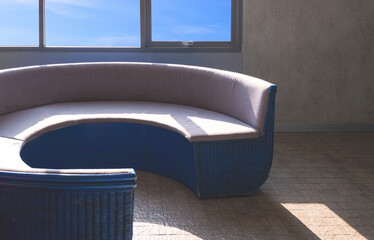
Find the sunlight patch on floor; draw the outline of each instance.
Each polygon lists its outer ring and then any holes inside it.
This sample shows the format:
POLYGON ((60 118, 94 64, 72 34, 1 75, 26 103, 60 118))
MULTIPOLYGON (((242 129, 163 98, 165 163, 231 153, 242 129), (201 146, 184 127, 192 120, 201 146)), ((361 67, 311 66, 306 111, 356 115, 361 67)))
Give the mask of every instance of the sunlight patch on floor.
POLYGON ((143 239, 142 236, 144 236, 144 239, 148 238, 151 236, 158 236, 162 237, 165 236, 173 236, 173 239, 179 239, 198 240, 203 239, 194 235, 188 231, 188 226, 184 226, 182 227, 186 229, 181 229, 181 227, 166 226, 164 225, 152 223, 144 222, 134 222, 133 232, 134 236, 138 239, 143 239))
POLYGON ((354 236, 353 240, 354 239, 360 240, 364 240, 368 239, 363 236, 340 217, 325 205, 320 203, 281 203, 283 207, 289 211, 293 215, 317 236, 321 239, 329 239, 330 236, 339 236, 344 237, 345 234, 348 237, 354 236))

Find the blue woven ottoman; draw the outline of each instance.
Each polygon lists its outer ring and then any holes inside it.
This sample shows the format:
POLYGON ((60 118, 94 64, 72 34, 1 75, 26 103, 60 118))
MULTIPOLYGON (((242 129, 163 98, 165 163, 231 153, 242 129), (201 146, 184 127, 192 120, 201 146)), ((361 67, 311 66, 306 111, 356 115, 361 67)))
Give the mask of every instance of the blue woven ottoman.
POLYGON ((136 185, 136 175, 132 169, 118 169, 113 171, 99 170, 82 171, 78 170, 64 171, 60 173, 21 173, 0 171, 0 239, 9 240, 54 240, 111 239, 132 239, 133 212, 134 198, 134 189, 136 185))

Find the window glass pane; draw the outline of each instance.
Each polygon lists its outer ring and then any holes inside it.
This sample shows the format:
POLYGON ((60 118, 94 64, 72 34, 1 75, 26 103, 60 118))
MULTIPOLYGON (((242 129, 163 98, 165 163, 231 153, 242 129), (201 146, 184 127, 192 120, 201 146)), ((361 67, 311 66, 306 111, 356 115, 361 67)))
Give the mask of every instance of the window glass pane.
POLYGON ((39 6, 38 8, 39 0, 0 0, 0 46, 35 46, 39 45, 39 6))
POLYGON ((140 4, 139 0, 45 0, 46 8, 46 46, 98 46, 104 47, 108 46, 121 47, 140 47, 140 4))
POLYGON ((231 41, 231 0, 152 0, 152 40, 155 41, 231 41))

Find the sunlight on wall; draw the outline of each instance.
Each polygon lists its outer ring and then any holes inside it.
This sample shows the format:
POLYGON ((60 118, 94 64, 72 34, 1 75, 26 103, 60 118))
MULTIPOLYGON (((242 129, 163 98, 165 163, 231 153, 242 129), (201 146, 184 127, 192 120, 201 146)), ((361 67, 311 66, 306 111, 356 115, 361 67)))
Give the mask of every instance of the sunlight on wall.
POLYGON ((335 213, 324 204, 316 203, 281 203, 283 207, 289 211, 293 215, 317 236, 322 239, 326 239, 327 236, 338 236, 347 235, 347 237, 354 236, 354 239, 360 239, 364 240, 367 239, 335 213))

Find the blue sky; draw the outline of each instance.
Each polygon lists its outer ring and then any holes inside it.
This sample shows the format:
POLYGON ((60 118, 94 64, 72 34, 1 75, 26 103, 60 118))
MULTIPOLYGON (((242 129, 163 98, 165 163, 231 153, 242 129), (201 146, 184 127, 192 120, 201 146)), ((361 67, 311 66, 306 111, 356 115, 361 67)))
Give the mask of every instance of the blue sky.
POLYGON ((152 0, 152 16, 153 40, 158 41, 230 41, 231 33, 230 27, 231 21, 231 0, 152 0))
POLYGON ((38 22, 38 0, 0 0, 0 45, 38 45, 39 41, 38 39, 39 35, 38 22))
MULTIPOLYGON (((139 1, 135 0, 46 0, 46 46, 103 46, 140 47, 140 10, 139 1)), ((230 41, 230 22, 231 0, 152 0, 152 38, 156 41, 230 41)), ((38 45, 38 0, 0 0, 0 45, 4 46, 31 45, 38 45)))

